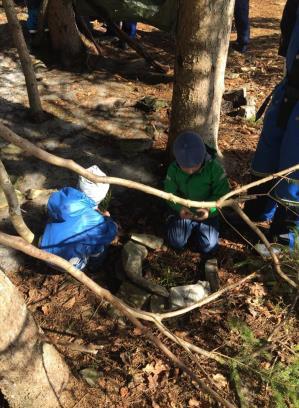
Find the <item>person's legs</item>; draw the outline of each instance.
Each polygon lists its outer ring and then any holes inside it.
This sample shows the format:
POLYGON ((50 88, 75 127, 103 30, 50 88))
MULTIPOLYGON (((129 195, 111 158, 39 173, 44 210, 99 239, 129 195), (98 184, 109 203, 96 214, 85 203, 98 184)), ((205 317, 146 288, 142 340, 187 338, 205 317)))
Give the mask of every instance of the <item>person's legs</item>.
MULTIPOLYGON (((274 216, 277 205, 277 203, 267 195, 273 188, 275 184, 275 180, 254 187, 248 190, 248 195, 261 195, 261 196, 245 202, 244 211, 252 221, 268 221, 272 220, 273 216, 274 216)), ((260 178, 252 176, 252 181, 260 180, 260 178)))
POLYGON ((235 24, 237 32, 237 43, 239 47, 239 52, 245 52, 248 44, 249 44, 250 35, 249 12, 249 0, 236 0, 235 5, 234 12, 235 24))
POLYGON ((198 223, 194 221, 186 219, 182 219, 176 216, 171 216, 170 220, 167 222, 166 231, 166 237, 168 244, 172 247, 176 249, 183 249, 187 243, 187 242, 191 235, 193 229, 198 223))
POLYGON ((196 239, 198 246, 198 250, 206 256, 214 254, 218 246, 219 234, 219 220, 217 216, 209 218, 208 219, 197 224, 195 228, 196 239))
POLYGON ((134 39, 136 36, 137 23, 135 22, 124 21, 122 25, 122 30, 130 36, 130 38, 134 39))
POLYGON ((40 9, 41 0, 27 0, 26 3, 28 11, 28 16, 26 24, 28 31, 33 34, 37 31, 38 21, 39 7, 40 9))

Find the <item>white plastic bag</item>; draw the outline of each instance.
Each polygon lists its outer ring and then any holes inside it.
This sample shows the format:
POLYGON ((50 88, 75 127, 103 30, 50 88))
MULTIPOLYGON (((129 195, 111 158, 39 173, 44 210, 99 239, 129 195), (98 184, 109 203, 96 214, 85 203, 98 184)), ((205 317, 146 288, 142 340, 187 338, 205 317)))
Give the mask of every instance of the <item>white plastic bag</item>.
MULTIPOLYGON (((78 184, 78 188, 98 204, 105 198, 108 192, 109 188, 109 184, 98 183, 94 183, 85 178, 86 177, 79 176, 78 184)), ((102 176, 106 176, 106 174, 100 170, 98 166, 94 165, 86 169, 90 172, 95 175, 102 176)))

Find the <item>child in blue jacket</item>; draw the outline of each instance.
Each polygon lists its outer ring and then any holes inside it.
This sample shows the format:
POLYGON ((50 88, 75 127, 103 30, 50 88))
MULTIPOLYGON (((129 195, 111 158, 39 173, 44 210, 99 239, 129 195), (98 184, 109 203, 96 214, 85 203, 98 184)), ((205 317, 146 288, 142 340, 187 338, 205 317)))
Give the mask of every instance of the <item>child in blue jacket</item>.
MULTIPOLYGON (((102 260, 107 247, 115 238, 117 234, 117 225, 111 218, 108 212, 102 214, 98 209, 98 205, 105 197, 110 185, 100 183, 96 184, 88 181, 88 180, 80 176, 79 185, 80 190, 70 187, 66 187, 52 194, 49 199, 47 209, 48 209, 49 221, 46 226, 45 230, 40 242, 40 248, 48 252, 59 256, 67 260, 80 270, 84 269, 89 260, 102 260)), ((98 175, 105 175, 97 166, 93 166, 87 170, 98 175)))

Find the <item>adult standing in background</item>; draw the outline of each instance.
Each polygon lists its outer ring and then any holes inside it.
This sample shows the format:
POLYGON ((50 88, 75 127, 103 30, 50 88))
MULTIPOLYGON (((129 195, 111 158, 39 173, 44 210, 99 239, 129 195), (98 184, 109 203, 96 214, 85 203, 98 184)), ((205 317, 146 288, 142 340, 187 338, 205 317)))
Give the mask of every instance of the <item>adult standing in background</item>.
POLYGON ((237 40, 234 46, 235 50, 241 53, 246 53, 247 49, 250 39, 250 34, 249 11, 249 0, 236 0, 235 2, 234 15, 235 23, 237 34, 237 40))

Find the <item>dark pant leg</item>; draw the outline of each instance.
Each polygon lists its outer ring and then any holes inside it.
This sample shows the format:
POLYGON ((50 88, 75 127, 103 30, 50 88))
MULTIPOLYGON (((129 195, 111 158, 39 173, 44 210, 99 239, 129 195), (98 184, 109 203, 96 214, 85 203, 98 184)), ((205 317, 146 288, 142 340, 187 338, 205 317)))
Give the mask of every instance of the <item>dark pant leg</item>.
POLYGON ((205 254, 210 254, 214 252, 218 248, 219 234, 219 220, 217 216, 215 216, 196 224, 198 225, 195 228, 196 239, 198 246, 199 251, 205 254))
POLYGON ((279 204, 272 222, 270 229, 270 235, 271 239, 280 236, 278 235, 286 234, 291 231, 295 229, 299 230, 299 207, 295 207, 285 206, 279 204))
POLYGON ((137 23, 135 22, 124 21, 122 25, 122 30, 130 36, 130 38, 134 39, 136 37, 136 33, 137 23))
MULTIPOLYGON (((270 192, 273 188, 275 184, 276 180, 268 182, 252 188, 248 190, 248 195, 263 195, 251 200, 246 201, 244 208, 245 212, 252 221, 270 221, 273 217, 277 206, 276 202, 268 196, 264 195, 270 192)), ((257 177, 252 177, 252 182, 260 179, 257 177)))
POLYGON ((166 237, 168 244, 172 247, 176 249, 180 249, 184 248, 187 242, 191 235, 193 229, 198 223, 194 221, 186 219, 182 219, 177 216, 171 216, 167 224, 166 229, 166 237))
POLYGON ((237 30, 237 41, 241 46, 248 45, 250 37, 249 13, 249 0, 236 0, 235 3, 234 14, 236 30, 237 30))

